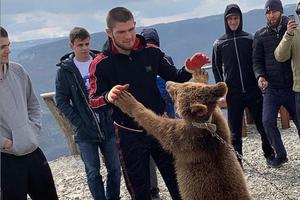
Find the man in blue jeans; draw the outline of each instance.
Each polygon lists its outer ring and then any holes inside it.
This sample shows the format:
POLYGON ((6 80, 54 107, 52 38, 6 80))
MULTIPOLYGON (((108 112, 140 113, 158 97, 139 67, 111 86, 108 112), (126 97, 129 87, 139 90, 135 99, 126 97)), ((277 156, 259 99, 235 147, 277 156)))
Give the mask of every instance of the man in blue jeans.
POLYGON ((56 98, 57 106, 71 122, 75 129, 75 141, 79 147, 81 157, 84 163, 87 176, 88 185, 94 199, 97 200, 115 200, 119 199, 120 191, 120 176, 121 176, 119 159, 116 145, 115 134, 111 116, 112 112, 109 106, 103 107, 102 111, 96 114, 91 109, 88 102, 89 84, 89 65, 98 52, 90 50, 90 34, 84 28, 76 27, 71 30, 69 37, 71 50, 73 49, 72 53, 67 54, 61 58, 61 62, 56 66, 59 66, 55 83, 56 87, 56 98), (104 157, 105 165, 107 169, 107 181, 106 194, 105 196, 104 186, 100 172, 99 147, 104 157))
POLYGON ((284 106, 288 111, 292 117, 295 124, 299 132, 300 127, 297 120, 295 101, 295 94, 292 89, 293 83, 293 78, 290 59, 284 62, 277 62, 274 55, 274 51, 280 42, 287 29, 288 18, 282 15, 283 11, 281 0, 268 0, 265 5, 265 13, 267 20, 267 25, 256 32, 253 44, 253 66, 256 77, 258 81, 258 86, 264 91, 263 106, 263 124, 268 138, 276 153, 275 158, 271 161, 271 166, 275 168, 279 167, 284 163, 288 161, 287 157, 287 153, 284 147, 277 125, 277 117, 280 106, 284 106))

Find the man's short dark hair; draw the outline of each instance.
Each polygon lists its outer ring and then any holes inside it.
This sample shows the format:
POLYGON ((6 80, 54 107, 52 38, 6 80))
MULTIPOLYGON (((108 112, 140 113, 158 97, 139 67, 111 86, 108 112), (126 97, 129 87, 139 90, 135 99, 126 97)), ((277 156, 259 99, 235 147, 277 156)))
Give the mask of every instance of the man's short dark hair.
POLYGON ((8 37, 8 33, 1 25, 0 28, 0 33, 1 37, 7 38, 8 37))
POLYGON ((108 12, 108 14, 106 19, 107 27, 109 28, 113 28, 116 22, 126 22, 134 19, 133 14, 127 8, 123 7, 116 7, 112 9, 108 12))
POLYGON ((75 27, 70 31, 69 38, 70 42, 72 43, 76 40, 75 39, 85 40, 85 39, 90 37, 90 36, 89 32, 85 29, 81 27, 75 27))

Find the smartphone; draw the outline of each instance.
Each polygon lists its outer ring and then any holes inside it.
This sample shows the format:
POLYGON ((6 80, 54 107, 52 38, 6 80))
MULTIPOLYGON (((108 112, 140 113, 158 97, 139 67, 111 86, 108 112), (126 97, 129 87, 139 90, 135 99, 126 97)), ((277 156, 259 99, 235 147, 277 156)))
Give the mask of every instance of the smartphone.
POLYGON ((289 15, 288 17, 290 21, 294 21, 295 23, 296 20, 295 15, 289 15))

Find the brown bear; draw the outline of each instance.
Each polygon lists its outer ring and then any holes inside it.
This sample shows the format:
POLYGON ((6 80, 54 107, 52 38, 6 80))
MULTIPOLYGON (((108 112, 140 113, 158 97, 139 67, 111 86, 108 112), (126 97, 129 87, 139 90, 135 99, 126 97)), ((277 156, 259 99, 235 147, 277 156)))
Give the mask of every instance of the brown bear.
POLYGON ((183 200, 245 200, 252 199, 247 188, 242 169, 233 151, 227 146, 213 135, 213 132, 229 144, 230 140, 229 128, 217 103, 218 99, 226 94, 227 90, 226 84, 222 82, 214 85, 209 85, 202 83, 189 82, 181 83, 167 82, 167 89, 173 99, 177 109, 177 112, 183 119, 173 119, 165 118, 156 114, 142 105, 129 93, 125 91, 120 96, 114 103, 123 111, 134 118, 137 123, 145 129, 147 133, 151 134, 160 141, 163 147, 174 155, 179 189, 183 200))

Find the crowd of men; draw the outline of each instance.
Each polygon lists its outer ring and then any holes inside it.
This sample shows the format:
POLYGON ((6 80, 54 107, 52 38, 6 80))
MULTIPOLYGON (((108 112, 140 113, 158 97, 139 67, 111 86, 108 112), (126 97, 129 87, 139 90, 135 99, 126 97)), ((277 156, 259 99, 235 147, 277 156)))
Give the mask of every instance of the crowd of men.
MULTIPOLYGON (((155 29, 144 29, 141 34, 136 34, 133 14, 126 7, 115 7, 108 12, 106 20, 107 27, 106 31, 108 38, 101 52, 92 50, 89 31, 81 27, 74 27, 69 33, 69 45, 72 51, 62 57, 59 63, 55 82, 57 107, 70 121, 74 129, 74 137, 84 164, 89 188, 94 200, 120 200, 120 190, 121 168, 130 196, 136 200, 160 200, 155 171, 156 166, 159 170, 173 200, 181 200, 178 189, 173 157, 169 152, 165 151, 157 140, 149 135, 130 118, 112 104, 124 90, 128 91, 138 100, 156 113, 175 118, 174 106, 165 92, 165 81, 185 82, 190 80, 193 72, 210 62, 208 56, 198 52, 186 60, 182 68, 176 68, 171 58, 161 50, 158 34, 155 29), (107 171, 106 186, 100 173, 100 161, 105 163, 107 171), (104 159, 100 159, 99 152, 103 155, 104 159)), ((277 116, 280 106, 284 106, 291 116, 300 135, 300 27, 293 18, 284 16, 281 0, 268 0, 265 5, 266 26, 257 31, 253 36, 243 30, 243 16, 240 7, 235 4, 227 5, 224 14, 225 33, 213 43, 212 70, 216 82, 225 81, 228 87, 228 94, 219 101, 227 104, 228 112, 228 122, 231 132, 233 148, 242 156, 242 124, 244 108, 249 108, 262 141, 262 150, 268 166, 278 168, 288 161, 287 153, 283 144, 280 132, 277 127, 277 116)), ((27 73, 20 64, 9 61, 10 43, 7 31, 1 26, 1 39, 0 92, 0 96, 1 200, 27 199, 27 194, 34 200, 49 199, 53 200, 58 199, 51 171, 44 154, 38 146, 37 136, 41 127, 41 110, 30 79, 27 73)), ((300 1, 296 9, 296 14, 300 20, 300 1)), ((242 168, 243 163, 239 160, 242 168)))

